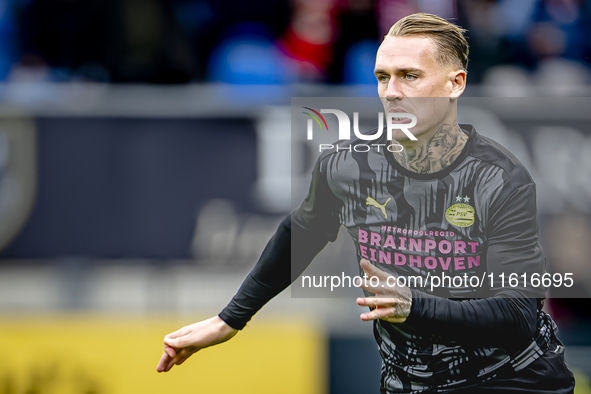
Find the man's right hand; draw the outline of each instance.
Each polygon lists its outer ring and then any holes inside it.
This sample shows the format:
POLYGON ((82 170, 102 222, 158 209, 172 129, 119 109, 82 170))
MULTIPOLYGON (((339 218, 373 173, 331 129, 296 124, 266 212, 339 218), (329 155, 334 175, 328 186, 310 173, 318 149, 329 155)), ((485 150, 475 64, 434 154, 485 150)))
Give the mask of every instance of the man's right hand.
POLYGON ((158 372, 167 372, 175 365, 180 365, 189 357, 194 353, 204 348, 225 342, 233 337, 238 331, 226 324, 219 316, 214 317, 194 324, 189 325, 169 334, 164 337, 164 352, 158 364, 157 369, 158 372))

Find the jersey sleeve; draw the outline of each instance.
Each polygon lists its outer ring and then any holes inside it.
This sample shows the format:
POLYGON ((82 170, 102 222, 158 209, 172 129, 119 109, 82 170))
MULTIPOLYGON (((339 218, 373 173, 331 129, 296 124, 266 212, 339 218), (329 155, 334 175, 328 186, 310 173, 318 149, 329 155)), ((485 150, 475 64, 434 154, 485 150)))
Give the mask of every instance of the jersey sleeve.
POLYGON ((274 235, 268 243, 254 268, 247 276, 237 293, 218 316, 234 329, 242 329, 247 323, 265 304, 295 281, 304 271, 315 257, 329 241, 335 241, 340 225, 337 215, 333 214, 335 206, 338 202, 331 192, 323 178, 321 168, 323 160, 319 160, 316 165, 308 194, 301 206, 283 220, 274 235))
POLYGON ((537 317, 537 299, 523 298, 516 294, 507 294, 507 298, 489 298, 473 300, 454 300, 427 295, 416 290, 411 290, 413 297, 411 311, 406 323, 416 326, 438 327, 436 332, 443 337, 459 341, 467 345, 482 347, 496 347, 508 349, 521 349, 530 343, 535 333, 537 317))
POLYGON ((493 285, 490 290, 494 296, 502 296, 510 292, 522 297, 545 298, 545 288, 537 281, 531 281, 532 277, 540 279, 545 272, 545 258, 539 242, 539 236, 537 216, 535 184, 529 183, 514 190, 491 218, 489 228, 486 254, 487 268, 489 274, 493 274, 493 285), (517 279, 509 285, 509 277, 517 279))
POLYGON ((443 336, 481 346, 493 346, 505 348, 519 348, 530 343, 536 330, 538 299, 544 297, 544 288, 531 286, 531 276, 545 273, 545 259, 539 241, 536 205, 535 184, 529 183, 516 189, 507 196, 493 214, 489 224, 486 257, 488 274, 493 274, 494 279, 489 298, 473 300, 456 300, 429 296, 413 289, 412 309, 407 322, 411 324, 421 322, 436 325, 443 336), (514 286, 509 285, 509 275, 518 280, 514 286), (504 274, 504 283, 498 278, 504 274))

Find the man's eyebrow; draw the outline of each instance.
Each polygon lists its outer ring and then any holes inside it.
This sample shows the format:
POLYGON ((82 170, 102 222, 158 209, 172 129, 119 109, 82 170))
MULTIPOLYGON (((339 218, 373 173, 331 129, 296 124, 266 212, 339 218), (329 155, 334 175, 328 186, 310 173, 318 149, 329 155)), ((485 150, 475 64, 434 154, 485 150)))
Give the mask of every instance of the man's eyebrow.
MULTIPOLYGON (((406 73, 408 72, 421 73, 424 71, 423 70, 416 68, 411 67, 408 67, 404 68, 400 68, 396 69, 396 73, 402 72, 406 73)), ((382 69, 375 69, 374 72, 374 74, 387 74, 388 72, 386 70, 382 69)))

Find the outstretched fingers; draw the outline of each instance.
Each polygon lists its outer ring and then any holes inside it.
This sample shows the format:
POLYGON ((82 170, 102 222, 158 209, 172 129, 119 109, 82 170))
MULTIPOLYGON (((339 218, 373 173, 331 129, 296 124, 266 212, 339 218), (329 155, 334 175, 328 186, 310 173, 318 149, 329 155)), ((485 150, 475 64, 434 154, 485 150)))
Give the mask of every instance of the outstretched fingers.
POLYGON ((172 357, 166 352, 164 352, 157 366, 157 372, 165 372, 168 365, 172 357))
POLYGON ((394 323, 401 323, 405 322, 410 313, 412 301, 403 297, 387 298, 368 297, 364 298, 358 298, 356 303, 360 306, 366 306, 374 309, 369 312, 363 313, 360 316, 361 320, 366 321, 378 319, 382 319, 394 323))
POLYGON ((186 361, 192 354, 198 351, 198 349, 196 350, 182 349, 177 352, 177 355, 169 360, 168 359, 168 364, 165 371, 169 371, 175 365, 180 365, 186 361))
POLYGON ((385 307, 392 306, 399 303, 405 302, 405 300, 397 298, 386 298, 368 297, 363 298, 358 298, 356 303, 360 306, 377 307, 385 307))
POLYGON ((378 319, 383 318, 391 317, 395 312, 395 309, 392 307, 388 307, 386 308, 376 308, 369 312, 361 314, 360 318, 364 321, 369 321, 378 319))
POLYGON ((162 356, 157 368, 158 372, 164 372, 168 371, 175 365, 180 365, 194 353, 201 349, 227 341, 235 335, 238 331, 230 327, 220 317, 216 316, 215 317, 184 327, 164 337, 164 355, 162 356))

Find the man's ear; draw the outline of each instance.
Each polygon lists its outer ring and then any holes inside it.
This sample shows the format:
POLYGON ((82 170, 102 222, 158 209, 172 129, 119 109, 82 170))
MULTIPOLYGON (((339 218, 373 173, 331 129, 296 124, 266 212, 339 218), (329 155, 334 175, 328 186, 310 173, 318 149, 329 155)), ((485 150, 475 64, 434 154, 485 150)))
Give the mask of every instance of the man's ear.
POLYGON ((450 94, 450 98, 455 99, 459 98, 465 89, 466 85, 466 81, 467 73, 465 70, 460 69, 452 72, 449 75, 450 80, 452 87, 450 94))

